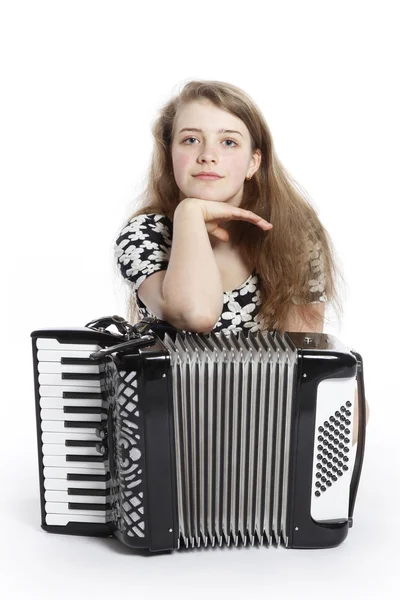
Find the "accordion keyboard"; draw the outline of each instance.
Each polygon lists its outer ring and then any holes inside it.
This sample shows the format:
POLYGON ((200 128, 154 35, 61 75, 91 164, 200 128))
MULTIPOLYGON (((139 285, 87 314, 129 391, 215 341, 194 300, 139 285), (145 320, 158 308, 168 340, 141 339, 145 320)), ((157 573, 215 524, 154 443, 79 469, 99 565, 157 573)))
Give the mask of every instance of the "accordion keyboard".
POLYGON ((110 477, 106 444, 103 440, 106 430, 105 426, 107 415, 107 400, 104 394, 102 366, 88 357, 102 347, 96 344, 61 343, 51 338, 37 338, 36 343, 40 409, 41 447, 42 466, 45 520, 47 525, 67 526, 69 522, 86 523, 106 523, 110 521, 110 510, 109 495, 110 477))

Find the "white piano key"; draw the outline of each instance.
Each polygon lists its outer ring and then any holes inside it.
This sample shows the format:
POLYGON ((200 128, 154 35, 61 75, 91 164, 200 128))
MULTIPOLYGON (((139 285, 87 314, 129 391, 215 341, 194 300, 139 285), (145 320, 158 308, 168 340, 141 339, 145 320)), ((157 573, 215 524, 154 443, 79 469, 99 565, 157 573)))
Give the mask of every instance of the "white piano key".
POLYGON ((95 422, 99 422, 105 417, 100 414, 72 413, 66 413, 62 410, 54 409, 42 409, 40 414, 42 420, 63 421, 72 421, 95 422))
POLYGON ((89 441, 98 442, 103 441, 96 434, 92 434, 66 433, 60 433, 44 432, 41 437, 43 444, 65 444, 66 440, 79 441, 89 441))
POLYGON ((63 397, 63 392, 67 391, 70 392, 74 392, 95 393, 100 394, 104 387, 103 385, 95 387, 97 388, 89 391, 88 386, 79 385, 67 386, 58 385, 60 386, 47 386, 39 385, 39 393, 40 397, 63 397))
MULTIPOLYGON (((79 376, 75 379, 62 379, 62 373, 43 373, 39 374, 38 381, 40 386, 46 385, 51 386, 61 386, 69 389, 72 386, 79 386, 100 389, 101 385, 100 378, 97 380, 91 380, 79 379, 79 376)), ((90 389, 85 391, 91 391, 90 389)))
MULTIPOLYGON (((77 428, 79 427, 65 427, 64 422, 62 421, 45 419, 47 420, 42 420, 41 425, 42 432, 50 432, 69 433, 92 434, 96 434, 96 429, 99 425, 99 423, 93 421, 93 427, 77 428)), ((64 420, 69 420, 68 418, 64 420)))
POLYGON ((102 346, 95 344, 79 344, 75 342, 67 343, 68 342, 60 343, 56 338, 37 338, 36 343, 37 348, 40 349, 75 350, 95 352, 96 351, 102 349, 102 346))
POLYGON ((94 516, 103 514, 110 514, 110 511, 100 510, 71 509, 68 508, 68 503, 56 502, 45 502, 45 512, 55 514, 61 514, 73 516, 74 515, 92 515, 94 516))
POLYGON ((103 504, 109 503, 109 496, 93 496, 69 495, 67 491, 60 491, 50 490, 45 492, 45 501, 50 502, 72 503, 70 502, 78 503, 103 504))
POLYGON ((104 372, 104 366, 96 364, 90 365, 83 365, 63 364, 56 362, 38 362, 38 373, 82 373, 87 374, 87 373, 99 375, 104 372))
POLYGON ((73 481, 65 479, 50 479, 44 478, 44 486, 45 490, 61 490, 66 491, 70 488, 98 489, 106 490, 111 487, 110 481, 106 482, 94 481, 73 481))
MULTIPOLYGON (((62 479, 67 481, 67 483, 77 483, 82 484, 81 487, 83 487, 83 481, 73 482, 67 479, 67 474, 74 475, 104 475, 108 473, 108 470, 104 473, 97 469, 91 468, 84 468, 73 466, 71 466, 75 463, 69 463, 67 467, 59 466, 54 467, 52 466, 45 466, 43 471, 44 479, 62 479)), ((98 483, 105 483, 103 482, 95 482, 98 483)))
POLYGON ((53 350, 38 350, 37 357, 39 362, 61 362, 61 358, 86 358, 90 360, 90 355, 92 351, 83 351, 66 349, 61 351, 53 350))
POLYGON ((67 461, 64 456, 58 456, 52 455, 48 456, 46 454, 43 458, 43 465, 46 467, 63 467, 67 468, 71 465, 81 468, 86 469, 91 469, 96 470, 100 474, 105 474, 107 471, 103 462, 79 461, 67 461))
POLYGON ((43 444, 42 449, 43 455, 47 456, 51 455, 55 456, 76 455, 81 455, 102 456, 102 454, 97 451, 95 447, 87 447, 67 446, 64 444, 43 444))
POLYGON ((94 516, 95 515, 82 515, 78 514, 72 515, 60 514, 56 514, 47 514, 45 518, 47 525, 58 526, 65 526, 73 522, 96 523, 106 523, 110 521, 110 517, 106 516, 102 514, 94 516))
POLYGON ((100 399, 77 399, 61 398, 45 397, 40 399, 40 404, 39 402, 41 408, 54 408, 61 409, 65 406, 77 406, 96 407, 100 407, 107 408, 107 403, 100 399))

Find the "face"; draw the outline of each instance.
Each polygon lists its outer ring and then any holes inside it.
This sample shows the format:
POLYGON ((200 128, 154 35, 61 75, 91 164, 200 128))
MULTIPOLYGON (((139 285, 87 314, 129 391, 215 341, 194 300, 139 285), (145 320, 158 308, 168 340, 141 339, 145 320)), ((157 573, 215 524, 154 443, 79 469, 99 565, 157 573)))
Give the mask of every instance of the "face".
POLYGON ((252 155, 250 133, 243 121, 228 112, 217 107, 207 100, 192 102, 181 107, 176 116, 171 151, 174 176, 180 191, 179 201, 191 197, 228 203, 235 206, 240 206, 243 194, 244 183, 246 176, 252 176, 258 168, 261 160, 261 153, 258 149, 252 155), (212 171, 222 176, 220 179, 208 180, 198 178, 194 176, 201 171, 212 171), (237 133, 217 131, 222 128, 235 131, 237 133), (195 128, 202 131, 185 130, 180 131, 187 128, 195 128))

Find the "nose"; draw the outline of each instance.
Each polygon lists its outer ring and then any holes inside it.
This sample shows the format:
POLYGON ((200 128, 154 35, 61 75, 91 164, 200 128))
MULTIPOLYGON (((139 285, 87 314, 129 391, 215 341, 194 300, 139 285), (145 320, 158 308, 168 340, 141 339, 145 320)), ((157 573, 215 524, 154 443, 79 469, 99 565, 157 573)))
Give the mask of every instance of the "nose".
POLYGON ((199 154, 198 160, 202 163, 206 162, 213 162, 213 163, 217 162, 217 156, 216 152, 211 149, 203 149, 199 154))

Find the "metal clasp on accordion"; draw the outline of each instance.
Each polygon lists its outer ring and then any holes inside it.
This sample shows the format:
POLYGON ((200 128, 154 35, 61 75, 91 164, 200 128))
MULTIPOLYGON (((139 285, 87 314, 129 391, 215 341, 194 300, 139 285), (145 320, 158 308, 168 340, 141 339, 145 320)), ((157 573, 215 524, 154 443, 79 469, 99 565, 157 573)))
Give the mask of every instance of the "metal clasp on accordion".
POLYGON ((165 321, 154 317, 146 317, 136 324, 132 326, 128 321, 117 315, 104 317, 91 321, 85 326, 103 333, 109 326, 113 325, 122 333, 124 341, 99 351, 91 354, 90 358, 94 360, 101 359, 116 352, 129 353, 138 346, 148 346, 155 342, 156 337, 155 334, 146 334, 147 330, 152 329, 156 331, 161 330, 171 330, 176 333, 177 329, 165 321))

